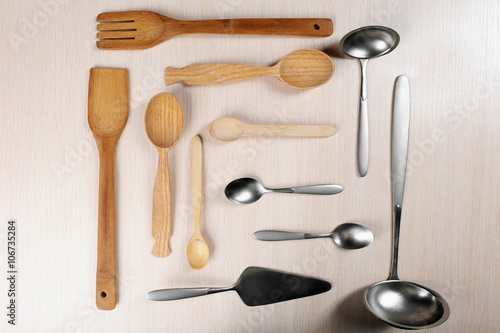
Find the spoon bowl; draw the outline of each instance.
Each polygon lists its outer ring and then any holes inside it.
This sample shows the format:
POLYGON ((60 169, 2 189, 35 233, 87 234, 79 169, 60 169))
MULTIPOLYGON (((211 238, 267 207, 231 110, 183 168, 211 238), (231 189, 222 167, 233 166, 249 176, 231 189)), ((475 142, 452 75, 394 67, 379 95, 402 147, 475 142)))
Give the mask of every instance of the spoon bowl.
POLYGON ((146 133, 151 142, 159 149, 169 149, 177 143, 181 136, 183 127, 183 115, 181 107, 177 99, 173 96, 167 93, 161 93, 154 96, 150 101, 146 109, 145 122, 146 133))
POLYGON ((360 59, 368 59, 382 56, 389 53, 395 49, 399 43, 400 37, 398 33, 392 29, 380 26, 366 26, 352 31, 345 36, 343 38, 340 43, 342 52, 349 57, 360 59))
POLYGON ((234 180, 225 188, 225 194, 227 198, 233 202, 243 204, 249 204, 253 203, 257 201, 268 191, 257 179, 248 177, 234 180))
POLYGON ((334 72, 334 64, 330 57, 323 52, 317 50, 307 49, 294 51, 285 56, 277 65, 279 68, 279 79, 284 83, 296 89, 311 89, 322 85, 329 81, 334 72))
POLYGON ((449 307, 442 296, 431 289, 412 282, 397 280, 389 280, 377 283, 365 291, 364 296, 364 303, 368 310, 378 318, 395 327, 406 329, 425 329, 437 326, 446 321, 449 315, 449 307))
POLYGON ((373 234, 370 229, 358 224, 352 223, 345 223, 340 225, 331 233, 331 237, 338 246, 345 249, 358 249, 363 248, 369 245, 373 242, 374 238, 373 234))
POLYGON ((246 124, 238 119, 230 117, 223 117, 225 118, 220 118, 213 121, 209 124, 208 129, 210 135, 218 140, 229 142, 234 141, 242 137, 244 133, 246 124))
POLYGON ((207 244, 203 237, 198 238, 191 238, 188 244, 187 249, 187 256, 189 265, 194 269, 200 269, 204 267, 208 261, 209 257, 209 249, 207 244))

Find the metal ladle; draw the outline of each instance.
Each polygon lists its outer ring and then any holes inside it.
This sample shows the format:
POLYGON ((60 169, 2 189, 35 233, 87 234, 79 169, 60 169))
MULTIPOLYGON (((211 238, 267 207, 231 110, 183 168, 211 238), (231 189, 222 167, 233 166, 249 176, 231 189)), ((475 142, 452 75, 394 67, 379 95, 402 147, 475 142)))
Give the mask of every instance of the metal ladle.
POLYGON ((399 34, 395 31, 389 28, 380 26, 366 26, 352 31, 343 37, 340 43, 341 51, 346 55, 353 58, 359 59, 361 67, 361 82, 360 105, 359 118, 358 141, 357 151, 358 171, 360 176, 364 177, 367 173, 369 161, 369 138, 367 107, 366 65, 369 59, 382 56, 389 53, 396 48, 400 40, 399 34))
POLYGON ((396 82, 394 101, 392 144, 392 175, 394 212, 393 213, 393 252, 391 273, 389 279, 375 284, 367 289, 364 294, 364 304, 373 315, 390 325, 404 329, 426 329, 438 326, 447 320, 450 311, 447 302, 441 295, 429 288, 412 282, 399 280, 397 272, 399 237, 408 150, 410 106, 409 101, 409 85, 407 77, 399 76, 396 82))

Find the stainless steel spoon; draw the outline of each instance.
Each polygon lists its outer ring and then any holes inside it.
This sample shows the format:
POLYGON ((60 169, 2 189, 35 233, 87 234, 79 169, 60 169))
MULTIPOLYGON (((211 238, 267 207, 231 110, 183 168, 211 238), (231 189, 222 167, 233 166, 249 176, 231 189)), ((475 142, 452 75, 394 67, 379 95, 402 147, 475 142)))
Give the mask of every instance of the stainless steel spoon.
POLYGON ((322 238, 332 238, 339 247, 350 250, 363 248, 369 245, 373 242, 374 238, 373 234, 370 229, 358 224, 350 223, 346 223, 340 225, 330 233, 322 234, 317 234, 294 232, 267 230, 258 231, 253 234, 253 238, 263 241, 278 241, 303 239, 322 238))
POLYGON ((358 171, 361 177, 364 177, 367 173, 369 161, 369 145, 367 105, 366 65, 369 59, 382 56, 389 53, 396 48, 400 40, 399 34, 395 31, 389 28, 380 26, 367 26, 352 31, 343 37, 340 43, 340 47, 343 53, 348 56, 354 58, 359 59, 361 67, 361 83, 360 104, 359 117, 358 140, 357 153, 358 167, 358 171))
POLYGON ((450 311, 446 300, 436 292, 429 288, 412 282, 399 280, 397 272, 399 237, 408 150, 410 105, 409 98, 409 85, 407 77, 399 76, 396 82, 393 107, 392 154, 393 218, 393 251, 391 272, 388 280, 377 283, 367 289, 364 294, 364 304, 370 312, 383 321, 393 326, 404 329, 427 329, 438 326, 447 320, 450 311))
POLYGON ((229 183, 225 189, 225 194, 228 199, 236 203, 245 204, 250 204, 257 201, 266 193, 272 192, 322 195, 330 195, 337 194, 343 191, 343 187, 339 185, 318 185, 273 189, 265 188, 257 179, 248 177, 246 178, 240 178, 229 183))

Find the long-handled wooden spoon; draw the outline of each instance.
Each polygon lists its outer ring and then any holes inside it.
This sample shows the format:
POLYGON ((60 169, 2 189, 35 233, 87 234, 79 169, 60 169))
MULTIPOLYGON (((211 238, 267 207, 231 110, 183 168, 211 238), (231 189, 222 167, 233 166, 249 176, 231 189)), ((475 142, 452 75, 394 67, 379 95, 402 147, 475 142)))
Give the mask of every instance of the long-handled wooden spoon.
POLYGON ((201 221, 202 187, 202 142, 200 136, 194 136, 192 143, 192 181, 193 203, 194 227, 193 234, 187 246, 187 256, 189 265, 194 269, 200 269, 205 266, 209 258, 209 249, 207 244, 201 233, 200 227, 201 221))
POLYGON ((116 145, 127 121, 129 104, 128 72, 122 69, 92 68, 90 72, 88 104, 88 122, 97 144, 99 151, 100 168, 99 173, 98 237, 98 248, 96 286, 96 303, 98 308, 102 310, 113 310, 116 305, 116 279, 115 256, 115 209, 114 186, 114 160, 116 145))
POLYGON ((181 106, 175 97, 167 93, 161 93, 154 96, 150 101, 147 107, 145 118, 145 124, 146 132, 150 140, 157 149, 159 153, 158 167, 154 186, 153 197, 152 232, 155 242, 152 254, 157 257, 167 257, 171 252, 168 244, 171 234, 171 191, 168 164, 168 152, 174 146, 181 136, 183 127, 183 116, 181 106))
POLYGON ((228 142, 237 140, 243 137, 254 136, 274 136, 297 137, 328 137, 334 135, 336 132, 336 128, 332 126, 322 125, 313 126, 309 125, 255 125, 247 124, 235 118, 229 117, 224 117, 212 121, 208 126, 209 134, 215 139, 228 142))
POLYGON ((304 49, 291 52, 275 65, 270 67, 259 67, 236 64, 219 64, 191 65, 179 70, 171 68, 166 68, 165 73, 165 79, 167 86, 182 81, 189 85, 196 85, 227 82, 233 82, 263 76, 273 76, 289 86, 298 89, 311 89, 322 85, 329 81, 334 72, 334 65, 330 57, 321 51, 309 49, 304 49))

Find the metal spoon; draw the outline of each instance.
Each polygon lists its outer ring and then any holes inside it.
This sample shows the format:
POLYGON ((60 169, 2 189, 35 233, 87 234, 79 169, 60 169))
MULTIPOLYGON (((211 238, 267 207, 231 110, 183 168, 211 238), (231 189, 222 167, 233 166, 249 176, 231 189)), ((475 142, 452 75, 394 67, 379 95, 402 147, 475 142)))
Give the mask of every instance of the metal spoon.
POLYGON ((278 241, 303 239, 322 238, 332 238, 339 247, 350 250, 363 248, 369 245, 373 242, 374 236, 370 229, 358 224, 350 223, 346 223, 340 225, 330 233, 324 234, 316 234, 284 231, 266 230, 258 231, 253 234, 253 238, 263 241, 278 241))
POLYGON ((397 32, 389 28, 380 26, 367 26, 352 31, 343 37, 340 43, 340 47, 343 53, 348 56, 354 58, 359 59, 361 67, 361 84, 358 139, 357 153, 358 165, 358 171, 361 177, 365 176, 368 170, 369 154, 368 120, 367 109, 366 65, 369 59, 382 56, 389 53, 396 48, 399 43, 400 38, 397 32))
POLYGON ((393 326, 404 329, 427 329, 438 326, 447 320, 450 311, 446 300, 436 292, 429 288, 412 282, 399 280, 397 272, 399 237, 406 169, 408 151, 410 106, 409 101, 409 85, 407 77, 399 76, 396 82, 393 111, 392 154, 392 167, 393 201, 394 210, 393 215, 393 247, 392 266, 389 279, 375 284, 367 289, 364 294, 364 303, 368 310, 378 318, 393 326))
POLYGON ((343 187, 339 185, 317 185, 297 187, 288 188, 272 189, 265 188, 257 179, 248 177, 246 178, 242 178, 235 180, 228 184, 225 190, 225 194, 228 199, 236 203, 245 204, 250 204, 259 200, 263 194, 271 192, 304 194, 329 195, 337 194, 343 191, 343 187))

